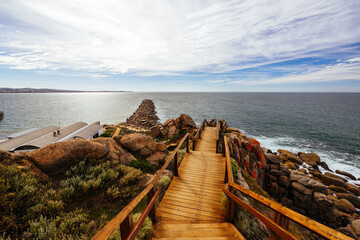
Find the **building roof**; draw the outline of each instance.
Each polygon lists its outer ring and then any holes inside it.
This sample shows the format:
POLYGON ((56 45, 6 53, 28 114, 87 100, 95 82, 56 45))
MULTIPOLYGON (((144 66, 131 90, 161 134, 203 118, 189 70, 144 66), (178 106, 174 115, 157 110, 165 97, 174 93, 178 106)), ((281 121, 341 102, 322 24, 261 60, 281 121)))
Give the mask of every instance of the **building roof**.
POLYGON ((60 133, 60 134, 53 135, 53 132, 51 132, 38 138, 32 140, 20 145, 13 149, 15 150, 20 149, 25 147, 36 148, 41 148, 46 146, 52 143, 54 143, 58 141, 84 127, 88 125, 87 123, 82 122, 78 122, 63 128, 59 129, 60 133))
POLYGON ((100 121, 98 121, 86 126, 71 134, 62 139, 59 140, 59 142, 61 141, 65 141, 70 140, 75 138, 79 138, 88 139, 92 137, 95 134, 101 129, 102 129, 102 125, 100 125, 100 121))
POLYGON ((14 138, 30 133, 35 131, 36 130, 40 129, 38 128, 33 128, 29 129, 22 131, 14 133, 11 134, 6 137, 10 139, 14 138))
POLYGON ((49 126, 24 134, 19 136, 0 143, 0 150, 6 151, 10 151, 17 147, 35 139, 43 136, 49 133, 51 133, 59 129, 59 127, 55 126, 49 126))

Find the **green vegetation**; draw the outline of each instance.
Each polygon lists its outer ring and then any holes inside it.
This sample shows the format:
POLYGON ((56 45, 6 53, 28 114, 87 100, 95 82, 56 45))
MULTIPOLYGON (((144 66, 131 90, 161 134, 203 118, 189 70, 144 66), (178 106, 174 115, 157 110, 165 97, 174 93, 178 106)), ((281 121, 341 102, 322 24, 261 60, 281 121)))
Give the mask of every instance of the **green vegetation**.
POLYGON ((115 130, 115 128, 111 127, 107 127, 104 133, 101 134, 101 137, 111 137, 113 133, 115 130))
POLYGON ((139 169, 143 172, 146 173, 153 172, 153 170, 150 163, 145 159, 141 158, 138 158, 138 160, 134 160, 129 163, 128 166, 138 169, 139 169))
POLYGON ((239 168, 236 164, 234 159, 231 158, 231 162, 232 172, 234 178, 234 182, 237 184, 239 184, 239 180, 238 182, 239 177, 238 174, 239 168))
POLYGON ((23 239, 88 239, 92 236, 123 208, 140 191, 138 183, 143 173, 139 170, 128 166, 122 165, 117 161, 100 162, 93 160, 82 161, 82 162, 68 170, 63 178, 50 180, 49 182, 41 182, 28 170, 20 170, 16 164, 10 165, 0 164, 0 230, 3 234, 0 238, 23 239))

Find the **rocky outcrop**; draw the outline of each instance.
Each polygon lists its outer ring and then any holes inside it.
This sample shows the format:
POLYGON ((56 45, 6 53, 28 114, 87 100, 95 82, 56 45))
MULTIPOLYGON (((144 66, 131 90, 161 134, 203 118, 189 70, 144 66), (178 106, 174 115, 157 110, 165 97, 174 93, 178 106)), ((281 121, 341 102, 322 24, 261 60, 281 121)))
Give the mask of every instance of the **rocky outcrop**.
POLYGON ((113 161, 120 161, 121 164, 127 164, 136 159, 132 154, 126 151, 123 147, 116 143, 114 139, 108 138, 97 138, 90 141, 95 142, 96 142, 101 144, 107 148, 108 150, 108 154, 104 157, 107 159, 113 161))
POLYGON ((132 125, 146 127, 150 128, 157 125, 160 125, 159 119, 157 115, 156 114, 155 106, 152 100, 148 99, 144 99, 136 111, 134 112, 132 116, 128 118, 126 122, 129 124, 134 124, 132 125))
POLYGON ((174 135, 182 133, 184 134, 187 132, 192 133, 190 134, 194 135, 197 128, 196 124, 190 116, 185 114, 181 114, 177 119, 169 119, 163 123, 161 130, 162 134, 163 135, 169 137, 167 138, 172 138, 174 135))
POLYGON ((72 166, 76 165, 76 164, 85 159, 100 159, 108 154, 108 149, 102 144, 81 139, 76 139, 68 141, 52 144, 40 149, 33 152, 30 155, 33 163, 48 175, 54 175, 58 174, 63 173, 72 166))

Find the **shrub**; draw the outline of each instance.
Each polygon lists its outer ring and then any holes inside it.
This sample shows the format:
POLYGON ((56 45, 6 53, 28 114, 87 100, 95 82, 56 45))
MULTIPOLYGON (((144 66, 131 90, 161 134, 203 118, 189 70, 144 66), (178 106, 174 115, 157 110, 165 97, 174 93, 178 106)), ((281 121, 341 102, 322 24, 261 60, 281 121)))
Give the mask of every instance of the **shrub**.
POLYGON ((117 161, 112 162, 108 161, 100 164, 96 161, 83 161, 76 165, 66 172, 67 179, 60 181, 60 192, 65 198, 78 197, 84 197, 93 195, 97 195, 105 191, 110 200, 126 200, 136 194, 139 189, 137 183, 142 175, 141 171, 137 169, 123 165, 122 165, 117 161))
POLYGON ((94 222, 88 220, 88 216, 80 210, 76 210, 76 211, 64 214, 55 218, 48 219, 47 217, 40 216, 40 218, 36 220, 30 221, 30 228, 24 234, 26 238, 39 239, 65 239, 74 238, 87 239, 90 232, 94 225, 94 222))
POLYGON ((139 158, 138 160, 134 160, 129 163, 128 166, 138 169, 140 169, 142 172, 147 173, 152 171, 152 168, 150 163, 145 159, 139 158))

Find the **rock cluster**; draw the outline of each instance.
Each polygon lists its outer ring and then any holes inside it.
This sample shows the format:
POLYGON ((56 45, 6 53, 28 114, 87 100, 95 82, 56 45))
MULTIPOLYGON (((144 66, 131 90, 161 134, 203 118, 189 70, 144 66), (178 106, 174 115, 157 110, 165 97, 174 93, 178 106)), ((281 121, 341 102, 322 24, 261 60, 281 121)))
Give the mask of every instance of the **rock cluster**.
POLYGON ((227 128, 227 134, 226 134, 228 141, 229 150, 231 157, 235 159, 249 174, 261 187, 263 186, 265 173, 266 164, 266 160, 262 149, 259 142, 254 139, 249 138, 238 130, 233 128, 227 128))
POLYGON ((360 218, 357 208, 360 208, 360 189, 358 186, 348 183, 348 179, 355 180, 356 178, 349 173, 337 170, 335 174, 331 172, 326 163, 321 161, 320 157, 315 153, 301 153, 295 154, 286 150, 278 149, 278 155, 275 153, 267 153, 266 157, 268 165, 266 171, 265 188, 269 194, 284 205, 300 213, 315 219, 348 235, 355 238, 360 237, 360 235, 355 234, 355 227, 357 223, 351 224, 360 218), (319 165, 328 171, 323 173, 319 170, 319 165), (338 175, 339 174, 343 175, 343 177, 338 175))
POLYGON ((158 129, 160 130, 162 135, 166 136, 169 138, 173 137, 176 134, 180 134, 180 132, 190 132, 192 135, 197 130, 197 126, 193 120, 190 116, 185 114, 181 114, 177 119, 169 119, 163 123, 162 128, 158 129))
POLYGON ((277 201, 290 208, 302 214, 312 218, 340 231, 356 239, 360 238, 360 213, 356 210, 360 208, 360 188, 356 185, 349 183, 349 180, 356 180, 355 176, 343 171, 337 170, 334 175, 325 162, 322 162, 320 157, 315 153, 293 153, 287 150, 279 149, 276 153, 272 153, 269 149, 261 148, 259 143, 254 139, 249 138, 238 130, 233 128, 227 128, 226 131, 230 154, 244 170, 246 170, 253 179, 277 201), (319 169, 325 170, 323 173, 319 169))
POLYGON ((132 124, 136 126, 146 127, 150 128, 157 125, 160 125, 158 116, 156 114, 155 106, 152 100, 148 99, 144 99, 136 111, 134 112, 132 116, 128 118, 126 122, 129 124, 132 124))
POLYGON ((159 162, 164 161, 168 154, 167 147, 164 143, 157 143, 149 136, 141 134, 135 133, 134 134, 122 135, 115 137, 116 142, 132 153, 146 159, 150 163, 155 166, 159 166, 159 162))

